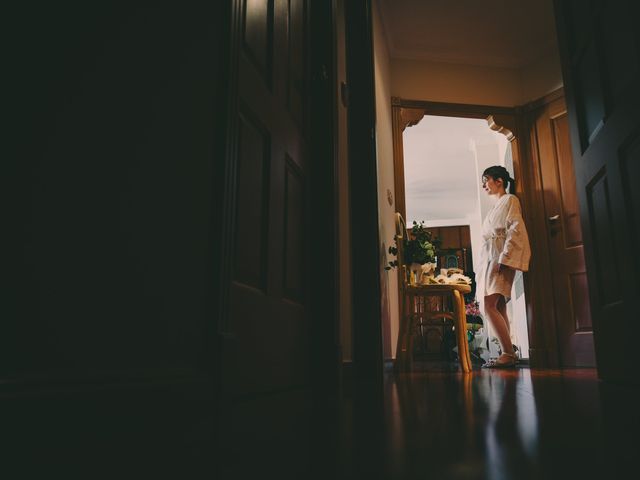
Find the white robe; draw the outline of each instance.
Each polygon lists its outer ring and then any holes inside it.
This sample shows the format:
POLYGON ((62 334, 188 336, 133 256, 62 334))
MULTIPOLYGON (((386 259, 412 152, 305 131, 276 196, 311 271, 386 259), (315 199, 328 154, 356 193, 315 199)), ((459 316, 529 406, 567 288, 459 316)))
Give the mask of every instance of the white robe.
POLYGON ((480 257, 480 263, 476 277, 478 297, 499 293, 508 299, 511 295, 511 291, 516 270, 527 271, 531 255, 530 246, 526 228, 522 216, 520 203, 516 195, 506 194, 498 199, 483 221, 482 234, 484 242, 480 257), (512 268, 502 268, 500 272, 496 272, 498 263, 512 268))

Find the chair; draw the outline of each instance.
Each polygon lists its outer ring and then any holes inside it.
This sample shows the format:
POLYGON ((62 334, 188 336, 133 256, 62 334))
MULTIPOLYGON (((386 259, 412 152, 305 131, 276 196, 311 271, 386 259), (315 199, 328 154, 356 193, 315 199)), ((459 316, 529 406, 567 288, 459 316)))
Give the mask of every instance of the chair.
POLYGON ((450 248, 446 249, 440 249, 438 257, 438 263, 441 268, 458 268, 464 271, 468 271, 468 253, 466 248, 450 248))
POLYGON ((465 309, 463 294, 471 292, 470 285, 442 284, 420 285, 408 280, 408 273, 404 260, 403 241, 408 236, 405 222, 401 214, 396 212, 397 260, 398 260, 399 284, 400 321, 394 369, 399 372, 412 370, 414 339, 420 326, 428 323, 452 321, 455 328, 459 359, 462 371, 466 373, 471 372, 471 363, 466 335, 467 331, 465 309), (427 300, 434 297, 443 299, 442 305, 446 306, 450 302, 451 308, 440 311, 431 311, 426 307, 430 304, 427 300))

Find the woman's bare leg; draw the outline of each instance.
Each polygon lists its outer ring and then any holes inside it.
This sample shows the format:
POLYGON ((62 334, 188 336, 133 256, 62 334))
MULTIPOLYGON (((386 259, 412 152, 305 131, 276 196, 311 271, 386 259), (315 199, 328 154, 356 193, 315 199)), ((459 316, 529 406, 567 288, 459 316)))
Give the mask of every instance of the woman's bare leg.
POLYGON ((502 316, 505 322, 506 327, 510 339, 510 324, 507 312, 505 296, 500 295, 497 304, 497 308, 499 312, 502 316))
POLYGON ((506 303, 503 296, 499 294, 493 294, 484 297, 484 306, 485 312, 495 331, 501 346, 502 352, 511 356, 514 355, 514 351, 510 336, 510 329, 506 312, 506 303))

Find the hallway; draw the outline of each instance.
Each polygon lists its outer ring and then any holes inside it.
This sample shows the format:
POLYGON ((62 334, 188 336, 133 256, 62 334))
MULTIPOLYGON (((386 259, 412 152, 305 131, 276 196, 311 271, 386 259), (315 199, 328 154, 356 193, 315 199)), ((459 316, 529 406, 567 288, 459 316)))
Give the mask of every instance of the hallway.
MULTIPOLYGON (((360 466, 342 465, 344 478, 352 476, 354 467, 363 470, 357 478, 368 478, 378 472, 378 478, 395 479, 484 479, 619 478, 614 472, 628 472, 640 444, 636 435, 640 416, 634 407, 640 397, 638 389, 600 383, 593 369, 541 370, 525 368, 510 370, 476 370, 469 376, 432 368, 426 368, 413 373, 396 375, 389 372, 384 376, 385 417, 381 445, 369 444, 365 449, 380 450, 380 462, 375 466, 375 456, 363 456, 360 466)), ((372 437, 348 431, 350 436, 372 442, 372 437)))
POLYGON ((640 381, 633 333, 639 284, 640 191, 631 180, 640 178, 640 55, 640 41, 633 2, 503 1, 384 0, 346 1, 228 0, 179 4, 139 2, 77 5, 16 3, 8 13, 9 144, 4 298, 0 326, 0 472, 3 480, 66 479, 306 479, 617 478, 638 456, 640 381), (404 193, 394 187, 394 135, 401 133, 399 108, 416 108, 480 118, 514 134, 523 162, 514 168, 533 237, 535 266, 526 276, 532 369, 493 372, 419 371, 397 377, 383 368, 392 357, 399 318, 397 276, 385 270, 404 193), (554 292, 548 239, 564 230, 571 249, 578 244, 577 223, 584 229, 586 269, 561 273, 583 288, 588 274, 589 296, 554 292), (576 190, 571 208, 545 194, 555 160, 553 127, 574 139, 561 150, 574 158, 576 190), (585 364, 561 362, 562 338, 589 337, 593 325, 598 371, 553 368, 585 364), (547 106, 556 101, 560 86, 566 98, 566 115, 547 106), (575 305, 578 321, 553 309, 575 305), (534 161, 546 151, 548 162, 542 170, 534 161), (567 320, 564 337, 555 319, 567 320))

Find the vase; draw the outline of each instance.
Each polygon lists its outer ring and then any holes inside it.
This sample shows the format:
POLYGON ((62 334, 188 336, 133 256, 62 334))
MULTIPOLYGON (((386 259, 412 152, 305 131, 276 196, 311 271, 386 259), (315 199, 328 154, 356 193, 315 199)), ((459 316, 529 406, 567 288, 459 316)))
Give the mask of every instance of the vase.
POLYGON ((421 281, 422 271, 422 265, 418 263, 411 263, 409 267, 410 277, 410 284, 413 285, 419 285, 421 281))
POLYGON ((421 268, 423 276, 431 276, 431 277, 435 276, 436 266, 437 268, 437 263, 435 262, 429 262, 422 265, 421 268))

